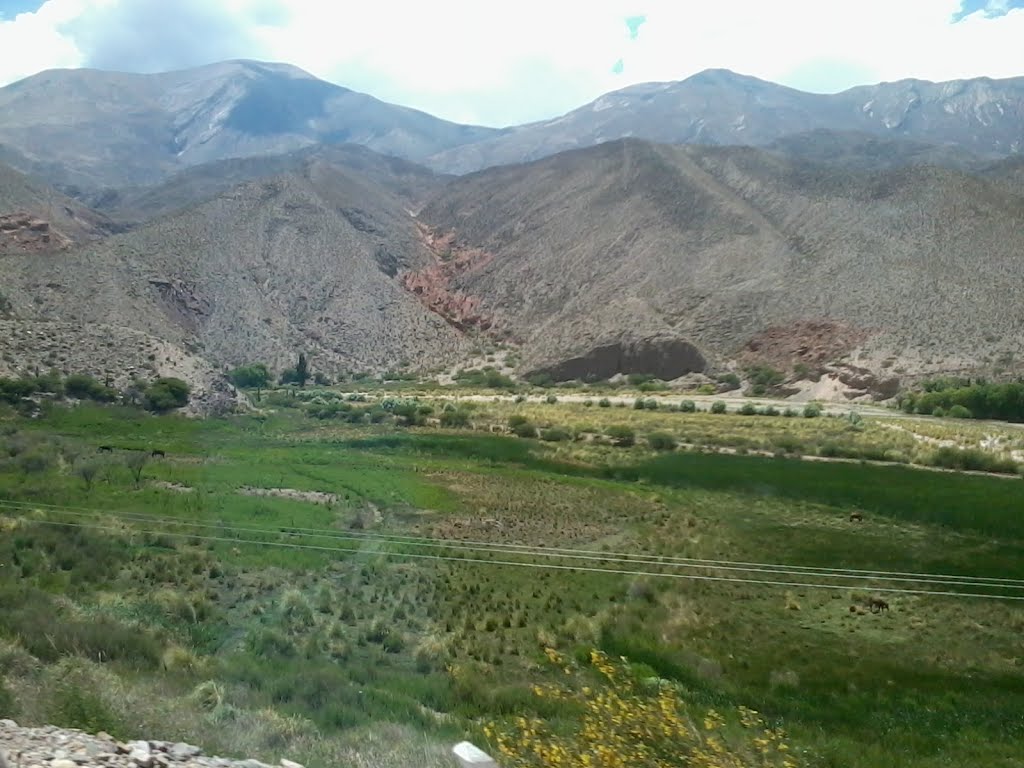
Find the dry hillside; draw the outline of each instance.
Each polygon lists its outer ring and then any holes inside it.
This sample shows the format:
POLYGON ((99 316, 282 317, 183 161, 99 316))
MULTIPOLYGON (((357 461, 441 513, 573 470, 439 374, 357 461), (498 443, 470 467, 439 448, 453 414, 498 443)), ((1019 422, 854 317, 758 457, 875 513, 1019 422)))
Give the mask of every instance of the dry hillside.
POLYGON ((454 241, 489 254, 450 280, 450 289, 476 298, 497 332, 510 333, 524 342, 526 368, 550 368, 559 375, 606 374, 608 366, 644 357, 636 342, 650 339, 673 340, 677 346, 663 350, 678 361, 670 374, 749 355, 751 342, 771 359, 775 348, 793 348, 793 363, 831 344, 830 353, 878 372, 891 366, 908 371, 990 369, 1024 354, 1024 322, 1019 299, 1024 293, 1024 197, 965 173, 925 166, 865 174, 794 161, 765 151, 746 148, 670 147, 626 139, 524 165, 492 169, 456 179, 421 212, 421 219, 440 232, 454 231, 454 241), (814 342, 792 344, 810 329, 814 342), (822 320, 831 330, 822 338, 822 320))
MULTIPOLYGON (((361 173, 333 164, 314 154, 297 171, 242 184, 219 196, 88 247, 73 249, 41 259, 31 254, 8 254, 2 263, 12 319, 22 331, 18 340, 9 335, 3 349, 13 362, 35 365, 41 362, 113 353, 103 368, 142 372, 157 366, 161 374, 262 360, 278 368, 294 362, 297 351, 306 351, 316 369, 330 373, 392 366, 404 362, 423 367, 452 361, 465 346, 460 335, 399 285, 398 272, 425 267, 430 257, 401 192, 390 192, 361 173), (60 348, 37 354, 30 338, 45 326, 48 345, 60 348), (109 346, 97 342, 97 338, 114 340, 109 346)), ((393 188, 404 189, 398 176, 393 188)))

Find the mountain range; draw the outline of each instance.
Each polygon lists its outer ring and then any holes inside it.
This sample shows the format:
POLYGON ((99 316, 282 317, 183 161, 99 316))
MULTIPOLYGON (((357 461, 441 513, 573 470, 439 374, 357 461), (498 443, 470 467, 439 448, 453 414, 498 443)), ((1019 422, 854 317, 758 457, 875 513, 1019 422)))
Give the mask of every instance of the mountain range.
POLYGON ((49 367, 91 371, 116 379, 171 373, 191 379, 200 391, 219 392, 223 367, 259 360, 283 367, 302 349, 327 374, 399 367, 436 371, 466 362, 482 340, 515 349, 521 374, 544 372, 560 380, 645 371, 667 379, 768 363, 794 378, 828 374, 848 396, 889 396, 905 378, 950 371, 1005 375, 1018 370, 1024 350, 1024 79, 882 83, 827 96, 808 94, 718 69, 676 83, 648 84, 620 90, 555 120, 504 129, 457 125, 320 81, 288 65, 227 62, 178 73, 133 75, 82 70, 45 72, 0 90, 0 374, 49 367))

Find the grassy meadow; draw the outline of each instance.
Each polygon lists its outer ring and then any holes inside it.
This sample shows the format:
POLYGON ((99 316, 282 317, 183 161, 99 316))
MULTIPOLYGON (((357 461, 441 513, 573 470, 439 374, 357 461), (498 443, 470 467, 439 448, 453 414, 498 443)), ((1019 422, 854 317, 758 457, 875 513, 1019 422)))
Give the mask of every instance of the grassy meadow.
MULTIPOLYGON (((1024 764, 1024 602, 913 592, 933 590, 1024 596, 1012 583, 932 587, 915 581, 848 579, 811 568, 862 569, 1024 580, 1024 486, 1018 477, 913 469, 940 447, 919 437, 963 434, 973 445, 979 425, 877 419, 725 414, 563 402, 453 401, 425 392, 421 409, 384 408, 333 393, 265 393, 258 412, 196 421, 113 406, 48 407, 35 419, 0 410, 0 717, 201 744, 213 753, 299 761, 311 767, 449 765, 448 746, 466 737, 497 754, 504 734, 541 721, 560 739, 589 716, 586 699, 543 692, 556 685, 579 691, 611 685, 594 658, 623 659, 639 690, 670 691, 680 727, 703 736, 692 765, 950 766, 1024 764), (758 712, 764 728, 786 730, 786 752, 773 763, 743 731, 747 709, 758 712), (734 571, 726 564, 670 564, 665 558, 793 565, 808 569, 804 574, 734 571), (710 749, 719 713, 732 763, 710 749), (883 594, 890 610, 873 613, 863 606, 883 594), (526 422, 537 437, 507 434, 526 422), (366 418, 348 419, 351 409, 367 408, 366 418)), ((537 764, 537 753, 523 748, 507 764, 537 764)))

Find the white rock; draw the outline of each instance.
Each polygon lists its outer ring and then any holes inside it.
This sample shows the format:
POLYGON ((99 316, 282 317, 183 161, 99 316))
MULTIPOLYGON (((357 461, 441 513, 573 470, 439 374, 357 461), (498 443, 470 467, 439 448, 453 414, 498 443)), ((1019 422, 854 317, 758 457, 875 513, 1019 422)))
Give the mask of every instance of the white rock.
POLYGON ((281 759, 280 764, 281 768, 305 768, 304 766, 296 762, 286 759, 281 759))
POLYGON ((50 768, 77 768, 77 764, 73 761, 63 757, 59 757, 50 762, 50 768))
POLYGON ((175 743, 167 751, 170 756, 174 759, 184 761, 202 754, 202 750, 198 747, 184 743, 175 743))

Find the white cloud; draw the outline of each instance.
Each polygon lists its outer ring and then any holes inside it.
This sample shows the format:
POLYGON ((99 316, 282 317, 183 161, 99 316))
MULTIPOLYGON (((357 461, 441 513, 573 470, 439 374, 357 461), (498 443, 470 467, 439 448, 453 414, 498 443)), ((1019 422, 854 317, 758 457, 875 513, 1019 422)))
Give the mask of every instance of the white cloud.
POLYGON ((499 4, 467 0, 336 2, 317 0, 209 0, 174 4, 178 30, 190 29, 196 37, 185 45, 167 24, 147 24, 143 6, 153 6, 155 15, 168 5, 145 0, 48 0, 38 12, 0 22, 0 83, 46 68, 97 63, 129 69, 192 65, 232 55, 288 61, 331 81, 459 121, 504 124, 549 117, 573 108, 609 90, 647 80, 677 80, 709 67, 722 67, 807 89, 838 90, 858 83, 912 77, 941 80, 978 76, 1009 77, 1024 74, 1020 43, 1024 38, 1024 9, 1011 9, 999 17, 980 9, 953 24, 962 4, 957 0, 864 0, 823 3, 819 0, 692 2, 681 0, 593 0, 585 4, 532 0, 499 4), (646 16, 635 40, 631 40, 626 17, 646 16), (618 59, 624 60, 621 75, 611 70, 618 59))

